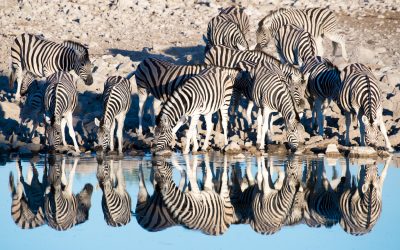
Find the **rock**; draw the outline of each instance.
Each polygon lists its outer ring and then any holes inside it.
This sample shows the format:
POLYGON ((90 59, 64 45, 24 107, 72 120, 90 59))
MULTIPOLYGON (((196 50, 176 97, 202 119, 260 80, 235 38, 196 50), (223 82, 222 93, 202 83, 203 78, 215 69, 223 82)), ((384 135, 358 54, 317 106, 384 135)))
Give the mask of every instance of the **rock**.
POLYGON ((227 145, 224 149, 225 152, 232 154, 240 153, 241 152, 241 148, 240 147, 236 142, 232 141, 231 143, 227 145))
POLYGON ((42 149, 42 145, 41 144, 29 143, 26 146, 26 148, 33 152, 33 153, 37 153, 42 149))
POLYGON ((323 137, 319 135, 318 136, 314 136, 310 138, 310 140, 306 142, 306 145, 312 145, 316 143, 317 142, 319 142, 323 140, 323 137))
POLYGON ((340 155, 340 153, 336 145, 337 144, 329 144, 326 149, 325 154, 329 157, 339 157, 340 155))
POLYGON ((377 156, 377 152, 371 147, 352 147, 350 151, 349 157, 359 158, 366 157, 372 157, 377 156))
POLYGON ((246 158, 244 154, 240 153, 236 155, 232 158, 237 159, 245 159, 246 158))

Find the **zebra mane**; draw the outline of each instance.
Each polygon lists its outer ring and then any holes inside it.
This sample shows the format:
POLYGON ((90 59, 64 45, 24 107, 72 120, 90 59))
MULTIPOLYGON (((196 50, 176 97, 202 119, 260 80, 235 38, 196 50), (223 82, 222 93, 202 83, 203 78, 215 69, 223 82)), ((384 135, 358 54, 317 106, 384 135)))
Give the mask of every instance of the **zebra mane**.
POLYGON ((81 44, 81 43, 70 40, 64 40, 61 45, 65 47, 69 48, 75 51, 75 53, 76 53, 84 57, 88 57, 88 46, 86 45, 81 44))

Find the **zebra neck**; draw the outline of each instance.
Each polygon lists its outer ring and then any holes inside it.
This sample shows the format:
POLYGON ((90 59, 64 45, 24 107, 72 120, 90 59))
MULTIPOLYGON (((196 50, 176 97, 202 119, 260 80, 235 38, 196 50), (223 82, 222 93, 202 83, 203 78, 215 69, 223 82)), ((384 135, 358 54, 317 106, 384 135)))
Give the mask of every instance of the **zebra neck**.
POLYGON ((380 206, 379 205, 380 202, 377 196, 377 192, 376 188, 372 187, 370 187, 361 197, 360 202, 360 206, 362 211, 367 213, 367 218, 366 225, 367 229, 368 227, 371 223, 372 218, 375 217, 373 214, 377 213, 379 209, 375 209, 380 206))
POLYGON ((172 128, 175 127, 178 122, 182 117, 186 115, 186 106, 182 101, 184 100, 180 99, 180 100, 173 95, 162 108, 160 112, 159 117, 163 117, 166 118, 169 124, 172 128))

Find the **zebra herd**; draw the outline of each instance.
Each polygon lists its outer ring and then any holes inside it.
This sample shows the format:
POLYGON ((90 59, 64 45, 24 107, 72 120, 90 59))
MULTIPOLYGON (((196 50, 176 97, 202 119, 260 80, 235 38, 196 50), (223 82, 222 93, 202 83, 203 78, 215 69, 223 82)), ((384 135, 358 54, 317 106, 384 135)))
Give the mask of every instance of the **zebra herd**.
MULTIPOLYGON (((259 156, 242 161, 229 160, 227 155, 218 160, 215 154, 184 156, 186 168, 182 167, 176 158, 172 158, 172 163, 166 162, 164 157, 154 157, 150 163, 150 182, 154 190, 151 196, 146 187, 143 173, 144 161, 139 165, 137 203, 133 213, 131 197, 127 190, 120 159, 117 165, 110 159, 97 158, 97 181, 102 193, 101 204, 106 224, 113 227, 121 227, 131 222, 131 216, 135 217, 138 224, 147 231, 156 232, 178 225, 212 235, 222 235, 234 224, 247 224, 256 232, 262 234, 274 234, 286 226, 305 224, 310 227, 331 227, 338 223, 344 231, 353 235, 362 235, 370 232, 376 224, 382 211, 382 189, 391 158, 387 159, 380 176, 376 163, 361 165, 357 172, 351 174, 349 158, 345 163, 341 163, 341 176, 336 170, 336 163, 319 159, 304 159, 294 156, 283 161, 259 156), (173 167, 180 171, 179 185, 174 184, 173 167), (333 171, 332 179, 327 177, 326 167, 331 167, 333 171), (197 175, 198 167, 201 167, 203 175, 199 182, 197 175), (257 175, 253 174, 253 165, 257 165, 257 175)), ((30 229, 39 227, 45 224, 56 230, 67 230, 89 219, 93 186, 88 182, 79 193, 74 196, 72 189, 78 159, 75 158, 67 181, 65 174, 65 159, 58 159, 52 154, 45 163, 42 182, 39 181, 38 171, 33 163, 28 167, 27 179, 23 177, 21 161, 17 161, 17 187, 10 172, 9 184, 12 198, 11 213, 13 221, 22 229, 30 229)))
MULTIPOLYGON (((258 24, 256 50, 250 50, 246 38, 249 34, 249 18, 242 7, 229 7, 224 9, 208 23, 204 64, 198 65, 178 65, 158 59, 150 58, 144 60, 127 78, 112 76, 105 81, 103 95, 103 116, 94 122, 98 127, 98 150, 114 149, 114 132, 117 120, 118 153, 122 154, 124 121, 131 104, 130 77, 134 77, 139 98, 139 134, 143 133, 142 117, 144 104, 148 95, 153 95, 152 120, 155 125, 153 149, 159 155, 169 148, 178 129, 191 118, 185 147, 181 148, 183 153, 189 153, 192 141, 193 145, 192 151, 207 150, 212 129, 212 114, 218 112, 222 124, 225 147, 229 142, 228 134, 229 106, 236 106, 242 94, 249 102, 246 116, 250 125, 253 105, 259 108, 257 116, 257 149, 264 149, 267 134, 272 133, 272 115, 277 112, 284 120, 288 147, 294 152, 304 141, 299 131, 304 119, 306 99, 312 110, 312 128, 317 119, 318 134, 323 136, 326 111, 332 100, 336 102, 346 116, 346 145, 349 145, 350 115, 357 116, 361 135, 360 145, 376 146, 378 141, 378 126, 384 137, 386 149, 393 152, 382 117, 382 99, 379 83, 368 66, 358 63, 350 64, 341 71, 328 59, 323 56, 322 37, 332 40, 334 55, 340 43, 343 59, 348 60, 344 39, 338 32, 338 23, 334 13, 326 8, 292 9, 279 9, 264 17, 258 24), (197 126, 200 115, 205 117, 207 131, 203 145, 199 145, 197 126), (273 40, 279 59, 266 53, 267 44, 273 40)), ((68 71, 73 70, 88 85, 93 83, 92 68, 87 47, 77 42, 65 41, 59 44, 31 34, 23 34, 16 38, 11 49, 12 60, 10 82, 11 88, 16 78, 18 84, 16 99, 34 89, 38 114, 45 113, 47 144, 57 150, 61 144, 66 145, 64 128, 67 124, 76 152, 80 152, 72 125, 72 113, 76 107, 77 97, 76 85, 80 83, 68 71), (46 76, 44 83, 34 80, 46 76)))

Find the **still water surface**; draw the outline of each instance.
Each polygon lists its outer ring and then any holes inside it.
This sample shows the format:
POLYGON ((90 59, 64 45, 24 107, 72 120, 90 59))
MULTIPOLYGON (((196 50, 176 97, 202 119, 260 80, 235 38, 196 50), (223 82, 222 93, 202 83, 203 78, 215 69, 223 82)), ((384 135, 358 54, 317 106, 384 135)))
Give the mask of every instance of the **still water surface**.
MULTIPOLYGON (((188 185, 191 178, 196 178, 200 190, 211 186, 212 192, 219 192, 223 181, 224 165, 228 171, 227 178, 231 197, 241 197, 239 190, 244 191, 254 183, 256 192, 263 194, 265 186, 256 184, 271 176, 268 187, 283 191, 290 182, 290 173, 298 173, 300 186, 293 184, 296 192, 309 193, 314 190, 314 195, 304 195, 299 197, 307 197, 303 203, 298 202, 301 220, 297 225, 288 226, 286 221, 276 228, 267 227, 266 231, 276 232, 269 235, 259 233, 266 225, 254 216, 253 207, 267 208, 270 203, 258 206, 250 205, 257 203, 254 198, 250 198, 249 205, 244 209, 248 216, 239 213, 243 220, 238 220, 218 236, 211 236, 206 234, 215 234, 214 230, 193 230, 183 226, 175 220, 171 219, 175 225, 164 223, 162 229, 160 220, 155 220, 151 223, 138 223, 138 218, 143 218, 136 209, 142 169, 144 183, 149 195, 153 196, 152 160, 151 156, 125 158, 120 161, 107 159, 99 166, 95 157, 90 157, 77 159, 57 157, 54 162, 44 158, 28 159, 21 159, 23 180, 27 182, 32 172, 31 162, 35 163, 40 183, 46 166, 47 174, 56 172, 48 171, 55 165, 61 170, 65 165, 66 181, 72 183, 72 192, 77 195, 88 183, 93 186, 88 220, 82 219, 83 223, 71 226, 63 231, 57 231, 55 226, 48 222, 33 229, 22 229, 15 223, 11 213, 12 200, 9 185, 9 176, 11 171, 16 187, 18 183, 18 164, 15 160, 0 167, 0 196, 1 249, 44 249, 51 248, 64 249, 135 248, 144 247, 150 249, 246 249, 256 247, 283 249, 293 248, 302 249, 399 249, 400 238, 397 231, 399 223, 400 171, 391 161, 381 160, 377 162, 326 158, 305 158, 259 157, 249 156, 245 159, 235 159, 218 154, 211 153, 207 155, 198 155, 185 157, 179 154, 174 154, 167 159, 168 166, 158 165, 160 171, 171 165, 174 183, 188 192, 194 192, 196 185, 188 185), (382 195, 377 198, 382 201, 382 209, 375 225, 370 226, 371 230, 357 229, 358 233, 363 232, 362 236, 351 235, 352 227, 350 222, 345 223, 343 217, 353 219, 356 215, 344 216, 340 204, 340 198, 349 187, 343 188, 347 180, 354 179, 354 183, 361 187, 353 192, 361 192, 362 182, 366 175, 366 170, 373 171, 376 165, 381 180, 387 170, 386 177, 382 183, 382 195), (111 166, 117 184, 127 184, 118 192, 130 194, 132 215, 126 225, 116 227, 110 226, 115 224, 106 219, 102 206, 102 202, 101 173, 111 166), (316 212, 312 209, 313 197, 317 197, 322 191, 325 195, 321 202, 332 208, 327 212, 316 212), (203 178, 208 173, 212 173, 209 179, 203 178), (360 175, 361 183, 358 183, 357 175, 360 175)), ((165 175, 158 175, 158 181, 163 184, 166 180, 165 175)), ((373 184, 379 189, 379 177, 373 184)), ((372 190, 372 186, 366 185, 366 189, 372 190)), ((233 206, 237 213, 237 202, 233 206)), ((203 217, 213 217, 209 214, 203 217)))

